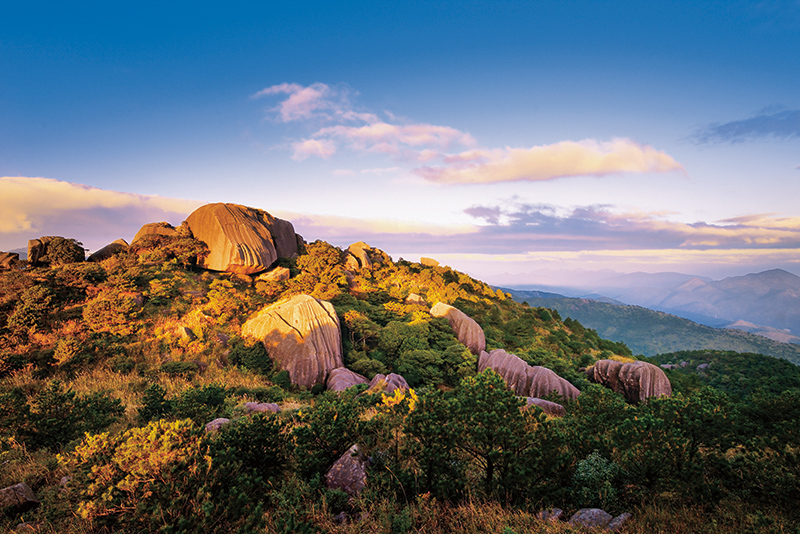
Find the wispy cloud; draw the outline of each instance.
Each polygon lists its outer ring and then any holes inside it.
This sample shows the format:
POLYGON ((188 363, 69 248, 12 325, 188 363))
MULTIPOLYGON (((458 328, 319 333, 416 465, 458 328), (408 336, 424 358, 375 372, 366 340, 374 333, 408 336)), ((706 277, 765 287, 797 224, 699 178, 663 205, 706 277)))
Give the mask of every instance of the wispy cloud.
POLYGON ((58 235, 75 238, 91 248, 104 245, 120 237, 130 239, 142 224, 165 220, 179 224, 186 216, 204 202, 105 190, 78 184, 45 178, 15 177, 0 177, 0 230, 0 250, 27 245, 27 240, 44 235, 58 235))
POLYGON ((371 112, 355 109, 350 99, 355 93, 345 88, 316 83, 307 87, 286 83, 269 87, 255 94, 258 98, 279 95, 288 95, 271 112, 283 122, 307 121, 315 126, 306 138, 290 143, 295 161, 300 161, 310 157, 331 158, 342 149, 363 153, 388 155, 396 162, 420 166, 411 171, 428 181, 445 184, 469 184, 502 182, 551 180, 571 176, 600 176, 623 173, 648 173, 685 172, 684 168, 671 156, 650 146, 629 139, 565 141, 527 148, 484 148, 468 133, 452 127, 421 122, 404 122, 389 111, 383 111, 383 119, 371 112))
POLYGON ((649 146, 640 144, 628 139, 615 139, 609 142, 588 139, 580 141, 567 141, 524 149, 509 148, 489 150, 471 150, 444 158, 444 165, 417 168, 414 172, 428 180, 441 183, 480 183, 551 180, 571 176, 601 176, 620 173, 685 172, 684 168, 670 156, 649 146))
POLYGON ((787 138, 800 137, 800 110, 785 110, 773 113, 762 113, 750 118, 723 123, 717 123, 711 124, 701 129, 692 136, 692 140, 699 144, 718 143, 730 142, 735 143, 761 138, 787 138))

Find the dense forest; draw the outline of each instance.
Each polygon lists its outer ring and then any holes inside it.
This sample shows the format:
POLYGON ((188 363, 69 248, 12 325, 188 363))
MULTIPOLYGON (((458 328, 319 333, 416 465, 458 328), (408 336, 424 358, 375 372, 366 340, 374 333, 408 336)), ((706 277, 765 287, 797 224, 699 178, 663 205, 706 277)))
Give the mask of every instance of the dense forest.
POLYGON ((0 274, 0 489, 25 482, 42 504, 31 510, 5 509, 0 526, 10 531, 22 523, 39 532, 269 532, 464 532, 522 533, 580 531, 569 523, 542 519, 538 512, 559 508, 569 515, 581 508, 601 508, 613 515, 632 513, 620 532, 800 532, 800 375, 791 363, 760 355, 710 351, 661 355, 653 361, 666 366, 674 394, 637 403, 587 379, 585 371, 599 360, 630 362, 646 359, 549 308, 532 307, 448 267, 392 259, 378 249, 368 249, 372 268, 349 269, 346 251, 319 241, 305 245, 298 258, 280 258, 275 265, 289 272, 283 280, 208 271, 196 267, 207 247, 191 237, 150 235, 102 261, 86 262, 72 252, 81 244, 66 239, 37 265, 0 274), (243 335, 242 325, 261 309, 297 294, 332 303, 340 326, 344 366, 368 379, 378 374, 401 374, 411 388, 388 393, 361 383, 340 392, 295 386, 262 344, 243 335), (461 344, 447 320, 428 311, 439 301, 453 306, 475 320, 485 333, 486 350, 504 349, 532 365, 550 368, 582 392, 575 400, 547 396, 567 409, 561 418, 529 407, 491 370, 478 373, 478 357, 461 344), (369 465, 366 486, 355 495, 326 486, 326 472, 355 444, 369 465), (274 403, 280 411, 248 414, 247 403, 274 403), (206 431, 206 424, 221 417, 232 421, 216 431, 206 431))

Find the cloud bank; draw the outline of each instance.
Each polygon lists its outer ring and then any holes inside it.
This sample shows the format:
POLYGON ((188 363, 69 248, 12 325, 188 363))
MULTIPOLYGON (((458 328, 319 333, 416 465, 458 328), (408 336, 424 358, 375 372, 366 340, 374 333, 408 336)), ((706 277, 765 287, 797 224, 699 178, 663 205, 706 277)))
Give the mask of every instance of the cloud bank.
POLYGON ((0 250, 27 246, 27 240, 45 235, 58 235, 74 238, 82 242, 91 249, 98 248, 121 237, 129 241, 142 224, 164 220, 179 223, 203 202, 105 190, 78 184, 45 178, 15 177, 0 177, 0 241, 0 250))
POLYGON ((665 152, 629 139, 565 141, 527 148, 481 148, 471 134, 448 126, 423 123, 404 123, 387 110, 383 119, 374 113, 356 110, 350 101, 353 91, 316 82, 308 87, 285 83, 266 88, 252 96, 257 98, 287 95, 277 106, 268 110, 281 122, 308 122, 316 127, 307 137, 290 143, 293 159, 300 161, 310 157, 331 158, 344 148, 358 153, 388 155, 396 161, 418 166, 411 171, 426 180, 442 184, 476 184, 483 183, 550 180, 572 176, 603 176, 611 174, 685 172, 683 166, 665 152))
POLYGON ((785 110, 776 113, 768 114, 763 113, 747 119, 709 125, 699 131, 692 137, 697 144, 724 143, 737 143, 762 138, 793 138, 800 137, 800 110, 785 110))

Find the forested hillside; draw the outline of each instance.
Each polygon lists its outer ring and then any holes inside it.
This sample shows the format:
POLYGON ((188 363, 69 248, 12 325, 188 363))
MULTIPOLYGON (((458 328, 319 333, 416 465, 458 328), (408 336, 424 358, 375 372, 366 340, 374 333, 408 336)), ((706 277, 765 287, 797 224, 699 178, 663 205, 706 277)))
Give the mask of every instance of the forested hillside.
MULTIPOLYGON (((449 268, 398 260, 365 245, 358 261, 348 252, 319 241, 301 245, 298 257, 277 259, 264 277, 199 269, 209 251, 204 243, 187 235, 149 235, 95 263, 59 254, 0 274, 0 489, 24 482, 42 503, 37 507, 6 506, 1 525, 8 530, 24 522, 41 532, 569 532, 578 527, 537 518, 539 511, 560 507, 569 516, 580 508, 599 507, 614 515, 633 513, 622 532, 791 532, 798 521, 800 391, 792 380, 772 389, 725 388, 719 381, 675 379, 674 394, 629 404, 621 394, 589 381, 585 370, 598 362, 637 363, 627 346, 607 340, 554 310, 517 303, 510 295, 449 268), (336 392, 329 382, 299 387, 289 369, 281 366, 269 340, 245 335, 247 321, 300 294, 334 309, 345 372, 361 375, 364 381, 336 392), (483 352, 470 350, 454 323, 431 312, 437 302, 450 305, 476 322, 485 337, 485 352, 502 349, 521 358, 524 368, 546 367, 581 391, 574 400, 550 394, 543 399, 563 405, 565 415, 548 414, 514 393, 510 380, 491 370, 477 372, 483 352), (366 469, 356 491, 330 486, 331 467, 344 456, 366 469), (390 389, 390 372, 403 376, 408 385, 390 389)), ((771 360, 763 361, 761 377, 783 368, 771 360)))

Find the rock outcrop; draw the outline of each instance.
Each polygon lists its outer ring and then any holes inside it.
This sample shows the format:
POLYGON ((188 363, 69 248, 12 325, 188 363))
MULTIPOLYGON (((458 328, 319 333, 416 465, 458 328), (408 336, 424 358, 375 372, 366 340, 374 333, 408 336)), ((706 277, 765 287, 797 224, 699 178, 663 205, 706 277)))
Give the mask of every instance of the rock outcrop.
POLYGON ((393 373, 388 374, 390 375, 376 374, 369 383, 369 386, 366 392, 373 393, 382 392, 388 394, 392 394, 395 390, 400 389, 406 391, 410 389, 405 379, 400 375, 393 373))
POLYGON ((20 263, 19 258, 19 254, 10 252, 0 252, 0 270, 11 270, 15 268, 20 263))
POLYGON ((486 345, 484 332, 478 323, 468 316, 456 308, 441 302, 439 302, 430 309, 431 315, 435 317, 443 317, 447 319, 457 338, 463 344, 474 354, 478 357, 484 349, 486 345))
POLYGON ((525 409, 535 405, 547 414, 556 417, 562 417, 566 415, 566 409, 560 404, 542 399, 533 397, 527 397, 525 409))
POLYGON ((424 266, 433 267, 438 267, 440 263, 436 260, 432 258, 426 257, 421 257, 420 260, 420 264, 424 266))
POLYGON ((202 206, 190 214, 186 222, 195 238, 206 243, 209 249, 209 253, 200 266, 212 270, 244 274, 252 274, 266 270, 280 257, 292 257, 298 254, 298 240, 291 222, 276 218, 264 211, 235 204, 216 203, 202 206))
POLYGON ((343 366, 340 327, 337 315, 331 303, 319 300, 307 295, 299 295, 278 302, 258 312, 243 325, 242 332, 244 336, 257 339, 263 343, 273 361, 282 369, 288 371, 292 383, 309 388, 319 384, 324 384, 331 370, 343 366))
POLYGON ((161 221, 163 222, 150 223, 143 225, 135 235, 130 244, 134 244, 137 240, 146 235, 161 235, 169 237, 178 237, 179 233, 175 227, 168 223, 161 221))
POLYGON ((278 266, 271 270, 258 276, 256 279, 258 281, 271 282, 275 282, 284 281, 289 279, 291 275, 290 271, 287 267, 278 266))
POLYGON ((554 392, 568 399, 576 398, 580 393, 577 388, 551 370, 540 366, 530 366, 520 358, 501 349, 495 349, 490 353, 482 352, 478 363, 478 372, 491 369, 503 377, 507 384, 518 396, 531 397, 542 397, 554 392))
POLYGON ((118 239, 113 242, 92 253, 87 259, 88 262, 100 262, 128 249, 129 245, 124 239, 118 239))
POLYGON ((325 475, 325 479, 327 488, 341 490, 351 496, 356 496, 366 487, 367 481, 367 468, 369 464, 369 460, 361 452, 357 444, 349 448, 333 465, 325 475))
POLYGON ((26 483, 19 483, 12 486, 0 489, 0 510, 7 513, 16 514, 23 513, 39 506, 40 502, 36 497, 31 488, 26 483))
POLYGON ((373 264, 369 254, 370 246, 363 242, 358 242, 350 245, 347 250, 349 254, 356 259, 358 268, 363 269, 372 269, 373 264))
POLYGON ((651 397, 655 397, 663 395, 671 396, 672 390, 669 380, 663 370, 657 366, 647 362, 639 361, 625 363, 613 360, 600 360, 587 370, 586 374, 589 380, 609 388, 625 397, 628 402, 636 403, 651 397))
POLYGON ((326 390, 340 392, 350 387, 360 384, 365 384, 369 382, 365 377, 351 370, 344 367, 340 367, 330 371, 327 382, 326 390))

